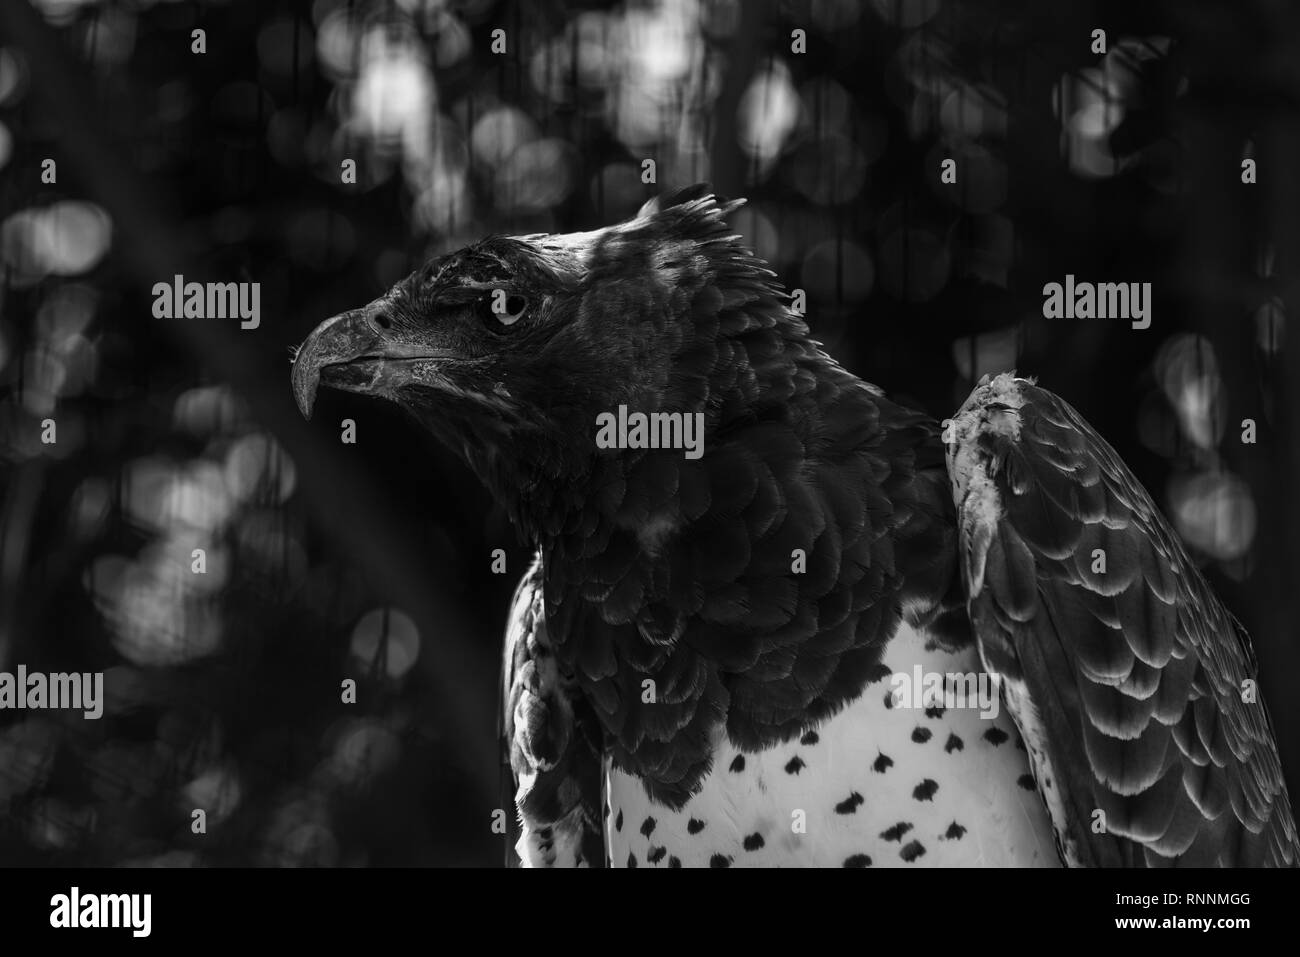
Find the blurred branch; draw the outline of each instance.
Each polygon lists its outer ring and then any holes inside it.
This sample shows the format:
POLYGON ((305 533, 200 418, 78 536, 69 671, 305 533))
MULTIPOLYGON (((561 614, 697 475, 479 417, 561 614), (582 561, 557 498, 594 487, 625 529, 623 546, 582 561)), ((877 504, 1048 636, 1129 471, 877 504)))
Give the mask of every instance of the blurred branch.
POLYGON ((0 672, 5 671, 18 617, 19 597, 23 592, 23 574, 25 569, 32 524, 36 516, 45 466, 40 458, 18 464, 11 474, 3 509, 0 513, 0 672))
POLYGON ((776 11, 770 0, 749 0, 738 5, 739 24, 726 48, 727 64, 723 85, 715 106, 712 151, 713 184, 720 195, 731 197, 742 196, 746 188, 745 159, 740 146, 737 123, 741 99, 757 70, 762 28, 776 21, 776 11))

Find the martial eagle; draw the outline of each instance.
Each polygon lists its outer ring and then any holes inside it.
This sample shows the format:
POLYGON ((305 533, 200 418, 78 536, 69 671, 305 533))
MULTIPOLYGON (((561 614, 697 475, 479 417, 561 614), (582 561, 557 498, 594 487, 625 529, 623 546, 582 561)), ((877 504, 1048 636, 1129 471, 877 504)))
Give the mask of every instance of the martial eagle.
POLYGON ((428 263, 369 304, 323 322, 302 345, 292 370, 295 398, 308 416, 319 385, 390 398, 469 462, 537 551, 510 610, 505 651, 505 732, 528 865, 1295 865, 1298 839, 1248 636, 1214 594, 1145 490, 1108 444, 1063 399, 1012 373, 983 381, 946 424, 899 404, 839 366, 814 339, 769 270, 724 223, 736 205, 695 187, 646 206, 632 221, 582 234, 493 237, 428 263), (703 416, 702 455, 675 448, 596 442, 598 421, 619 410, 703 416))

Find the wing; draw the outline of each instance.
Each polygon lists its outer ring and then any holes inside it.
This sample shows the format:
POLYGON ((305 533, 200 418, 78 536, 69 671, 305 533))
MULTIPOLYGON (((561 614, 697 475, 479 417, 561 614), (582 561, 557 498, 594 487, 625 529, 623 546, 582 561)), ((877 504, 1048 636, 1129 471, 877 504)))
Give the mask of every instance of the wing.
POLYGON ((1292 813, 1267 712, 1255 688, 1256 666, 1247 633, 1220 603, 1138 481, 1104 440, 1063 399, 1006 373, 981 383, 946 430, 968 604, 985 666, 1002 677, 1007 701, 1029 748, 1039 789, 1053 819, 1059 849, 1067 863, 1094 866, 1294 865, 1300 856, 1292 813))
POLYGON ((513 799, 521 832, 516 849, 525 866, 605 866, 601 807, 601 734, 589 707, 573 681, 560 667, 549 640, 542 588, 542 563, 539 555, 521 581, 512 600, 504 651, 503 745, 506 750, 515 789, 513 799))

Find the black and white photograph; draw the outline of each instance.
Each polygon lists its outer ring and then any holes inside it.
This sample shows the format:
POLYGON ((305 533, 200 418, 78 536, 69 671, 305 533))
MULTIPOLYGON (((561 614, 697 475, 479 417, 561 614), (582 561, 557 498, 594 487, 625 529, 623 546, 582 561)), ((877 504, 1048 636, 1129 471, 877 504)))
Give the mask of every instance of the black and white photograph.
MULTIPOLYGON (((1290 904, 1270 870, 1300 866, 1293 797, 1300 780, 1300 343, 1288 320, 1300 307, 1300 4, 1269 0, 0 0, 0 864, 6 925, 86 941, 199 940, 186 907, 225 915, 328 944, 331 919, 396 900, 384 921, 404 931, 502 903, 494 938, 534 946, 588 924, 576 901, 638 892, 635 875, 576 885, 494 872, 554 868, 881 870, 890 875, 805 874, 789 893, 863 895, 901 915, 924 894, 954 900, 953 927, 1005 906, 1070 915, 1058 932, 1169 943, 1190 932, 1239 947, 1250 933, 1285 934, 1290 904)), ((699 876, 687 893, 743 894, 744 875, 699 876)))

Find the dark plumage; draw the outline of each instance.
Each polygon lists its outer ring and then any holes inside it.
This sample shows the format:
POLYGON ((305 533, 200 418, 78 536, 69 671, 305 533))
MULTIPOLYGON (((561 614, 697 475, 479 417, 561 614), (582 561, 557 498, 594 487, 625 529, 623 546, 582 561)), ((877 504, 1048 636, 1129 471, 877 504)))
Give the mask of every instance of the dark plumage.
POLYGON ((952 423, 952 456, 971 613, 988 666, 1006 679, 1009 703, 1034 755, 1040 782, 1049 768, 1061 806, 1055 822, 1066 859, 1094 866, 1155 866, 1177 859, 1183 866, 1296 863, 1296 833, 1263 700, 1246 693, 1258 670, 1247 634, 1212 592, 1151 500, 1110 446, 1065 402, 1030 382, 1004 375, 980 385, 952 423))
MULTIPOLYGON (((1227 698, 1246 666, 1243 640, 1222 630, 1226 616, 1121 463, 1055 396, 1027 390, 1021 442, 1006 443, 969 419, 1009 414, 973 398, 953 445, 961 534, 939 425, 849 374, 822 351, 765 268, 725 226, 726 205, 698 187, 653 204, 628 223, 587 234, 492 238, 426 265, 370 305, 323 323, 302 347, 294 367, 295 394, 308 414, 318 383, 390 397, 467 458, 539 553, 516 595, 507 642, 506 723, 520 811, 528 827, 557 833, 542 861, 564 854, 601 864, 601 761, 637 776, 658 806, 681 809, 711 771, 718 734, 748 753, 798 739, 889 673, 881 654, 904 619, 947 648, 970 644, 963 583, 977 581, 972 606, 988 664, 1052 703, 1048 745, 1071 803, 1063 828, 1082 841, 1081 814, 1109 792, 1120 829, 1089 861, 1136 863, 1184 846, 1188 814, 1156 828, 1156 812, 1120 792, 1141 782, 1181 788, 1221 843, 1230 830, 1245 861, 1294 855, 1295 832, 1261 706, 1255 719, 1238 714, 1227 698), (704 415, 704 455, 693 460, 678 449, 597 448, 597 416, 619 409, 704 415), (1118 616, 1134 626, 1103 642, 1091 630, 1045 637, 1036 601, 1044 599, 1099 628, 1118 616), (1003 496, 988 509, 971 511, 967 470, 978 459, 1003 496), (1090 579, 1078 555, 1098 542, 1113 550, 1113 572, 1103 583, 1090 579), (1142 681, 1162 686, 1153 698, 1123 697, 1142 681), (1124 522, 1129 534, 1097 521, 1105 515, 1124 522), (1170 740, 1187 760, 1169 763, 1170 740), (1197 601, 1210 621, 1192 623, 1197 601)), ((926 852, 915 840, 902 853, 909 863, 926 852)), ((928 800, 939 786, 926 780, 915 800, 928 800)))

